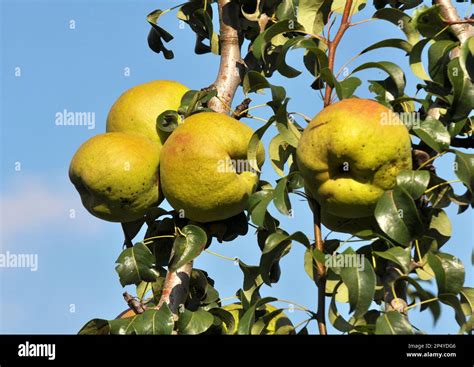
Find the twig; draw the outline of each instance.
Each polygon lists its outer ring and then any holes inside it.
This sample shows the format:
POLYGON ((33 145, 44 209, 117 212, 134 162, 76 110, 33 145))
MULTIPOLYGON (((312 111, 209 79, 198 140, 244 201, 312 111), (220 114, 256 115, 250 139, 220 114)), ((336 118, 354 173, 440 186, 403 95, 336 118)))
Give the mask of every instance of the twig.
MULTIPOLYGON (((330 29, 328 29, 328 67, 332 72, 334 68, 334 64, 336 51, 337 47, 341 40, 345 32, 350 26, 350 22, 349 18, 352 5, 352 0, 347 0, 345 4, 344 11, 342 17, 340 26, 333 40, 330 40, 330 29)), ((325 107, 331 104, 331 100, 332 88, 327 82, 326 86, 324 98, 324 105, 325 107)))
POLYGON ((126 301, 130 309, 132 309, 135 313, 136 314, 140 314, 144 312, 145 310, 141 303, 135 298, 131 296, 128 292, 124 292, 123 295, 124 300, 126 301))
POLYGON ((236 119, 239 119, 247 116, 249 109, 250 111, 249 106, 251 102, 251 100, 250 98, 246 98, 237 106, 232 114, 232 117, 236 119))

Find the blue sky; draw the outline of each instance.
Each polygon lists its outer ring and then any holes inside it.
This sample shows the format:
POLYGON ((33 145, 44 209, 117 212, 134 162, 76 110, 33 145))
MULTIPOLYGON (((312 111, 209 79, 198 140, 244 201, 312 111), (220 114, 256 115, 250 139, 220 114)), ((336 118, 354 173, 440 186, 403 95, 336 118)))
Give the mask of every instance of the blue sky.
MULTIPOLYGON (((123 91, 137 84, 156 79, 172 79, 180 81, 192 89, 199 89, 213 83, 218 67, 218 58, 211 54, 199 56, 194 54, 194 34, 186 27, 182 30, 173 12, 160 18, 160 24, 176 37, 169 45, 175 53, 175 60, 168 61, 149 50, 146 40, 149 27, 145 19, 148 13, 157 8, 164 9, 177 3, 168 1, 26 1, 2 0, 0 17, 1 55, 1 115, 0 144, 1 252, 38 254, 38 270, 33 272, 26 268, 0 268, 0 333, 76 333, 85 322, 92 318, 113 318, 126 307, 121 295, 123 291, 114 269, 114 262, 121 251, 122 235, 120 225, 101 221, 90 215, 82 208, 79 197, 67 176, 69 161, 80 144, 89 138, 105 130, 105 120, 110 106, 123 91), (64 110, 95 113, 95 129, 79 126, 56 126, 55 115, 64 110), (123 75, 126 68, 131 72, 129 76, 123 75)), ((273 288, 265 287, 261 293, 301 304, 314 310, 317 297, 314 285, 303 270, 303 247, 295 243, 290 254, 282 260, 282 278, 273 288)), ((403 38, 403 34, 395 27, 382 21, 374 21, 349 29, 338 50, 336 68, 362 49, 381 39, 390 37, 403 38)), ((448 212, 453 221, 454 233, 444 250, 457 256, 465 263, 467 284, 474 285, 471 258, 473 238, 473 211, 456 216, 454 207, 449 207, 448 212)), ((275 75, 270 82, 285 86, 291 99, 290 110, 313 116, 322 108, 319 93, 310 89, 311 78, 305 71, 299 78, 288 79, 275 75)), ((233 296, 242 283, 241 271, 232 262, 204 253, 196 262, 196 267, 206 270, 215 281, 222 298, 233 296)), ((251 233, 229 244, 212 244, 211 250, 230 257, 238 257, 248 264, 258 264, 259 252, 255 238, 251 233)), ((418 328, 430 333, 456 333, 458 329, 452 309, 443 308, 443 315, 434 329, 430 313, 411 312, 411 319, 418 328)), ((401 50, 384 49, 370 53, 356 61, 353 66, 367 60, 396 62, 407 72, 408 94, 413 95, 416 83, 401 50)), ((282 225, 289 232, 300 230, 311 236, 311 215, 305 202, 293 195, 294 218, 283 218, 282 225)), ((451 155, 439 160, 438 173, 446 179, 454 179, 451 155)), ((301 59, 302 51, 295 51, 287 59, 290 64, 303 70, 301 59)), ((381 72, 371 70, 357 75, 364 80, 384 77, 381 72)), ((354 21, 369 18, 374 9, 370 6, 355 16, 354 21)), ((288 314, 296 323, 304 319, 305 313, 295 311, 288 314)), ((267 162, 265 179, 275 182, 276 176, 267 162)), ((267 102, 269 95, 251 96, 255 104, 267 102)), ((365 82, 356 93, 361 97, 370 97, 365 82)), ((269 117, 269 109, 260 109, 253 114, 260 117, 269 117)), ((468 13, 468 4, 457 4, 462 17, 468 13)), ((246 120, 255 129, 262 122, 246 120)), ((239 91, 234 102, 238 103, 244 98, 239 91)), ((458 194, 464 189, 456 185, 458 194)), ((314 322, 310 330, 316 331, 314 322)))

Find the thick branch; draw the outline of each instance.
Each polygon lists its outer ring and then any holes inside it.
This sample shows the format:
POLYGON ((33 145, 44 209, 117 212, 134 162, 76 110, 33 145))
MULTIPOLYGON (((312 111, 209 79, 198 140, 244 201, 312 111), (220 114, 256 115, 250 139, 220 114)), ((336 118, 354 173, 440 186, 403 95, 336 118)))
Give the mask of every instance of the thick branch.
POLYGON ((219 71, 215 81, 213 84, 216 89, 218 94, 218 98, 213 98, 209 103, 209 108, 221 113, 229 113, 230 108, 236 90, 241 81, 240 68, 242 64, 240 48, 240 40, 238 26, 238 21, 236 17, 240 10, 237 3, 230 0, 218 0, 219 9, 220 29, 220 51, 221 57, 219 71))
POLYGON ((169 271, 167 274, 159 303, 156 308, 160 308, 165 303, 167 304, 174 315, 177 318, 181 309, 184 305, 188 294, 190 277, 194 263, 190 262, 175 271, 169 271))
MULTIPOLYGON (((352 0, 347 0, 345 4, 344 12, 343 13, 340 26, 333 40, 331 41, 328 33, 328 66, 332 73, 334 68, 334 64, 336 51, 337 47, 346 31, 350 26, 349 18, 352 5, 352 0)), ((326 83, 326 86, 324 100, 324 106, 328 106, 331 102, 332 87, 326 83)))
MULTIPOLYGON (((224 113, 229 113, 232 102, 235 92, 241 81, 239 70, 241 59, 240 50, 239 33, 236 25, 238 24, 235 18, 240 12, 238 5, 230 0, 219 0, 218 3, 220 26, 220 49, 221 57, 219 71, 216 79, 213 85, 217 90, 219 98, 213 98, 207 106, 217 112, 224 113)), ((189 290, 189 282, 193 266, 191 261, 175 271, 168 271, 160 300, 157 308, 166 303, 177 319, 181 308, 185 305, 189 290)))

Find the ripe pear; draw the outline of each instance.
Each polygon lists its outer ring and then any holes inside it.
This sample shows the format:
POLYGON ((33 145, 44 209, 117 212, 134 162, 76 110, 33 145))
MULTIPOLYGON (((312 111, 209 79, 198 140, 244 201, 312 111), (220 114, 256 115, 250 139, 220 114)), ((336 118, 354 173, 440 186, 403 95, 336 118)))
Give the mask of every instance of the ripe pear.
MULTIPOLYGON (((272 316, 265 327, 266 320, 259 318, 253 326, 250 334, 284 335, 293 333, 294 329, 291 321, 282 311, 272 316)), ((237 334, 240 318, 245 314, 240 303, 235 303, 224 306, 223 309, 231 313, 235 322, 233 330, 228 330, 227 326, 223 323, 223 332, 226 334, 237 334)), ((273 312, 277 311, 278 309, 271 305, 267 304, 265 306, 265 313, 264 318, 273 312)))
POLYGON ((158 168, 160 147, 145 137, 139 135, 115 132, 97 135, 88 140, 78 149, 71 162, 69 170, 69 178, 80 194, 83 205, 90 213, 104 220, 115 222, 128 222, 136 220, 142 217, 150 207, 157 205, 160 201, 158 174, 158 168))
POLYGON ((325 108, 313 119, 303 132, 297 148, 297 163, 305 182, 305 187, 309 195, 318 201, 324 211, 342 218, 359 218, 371 216, 378 200, 385 190, 393 188, 398 173, 403 170, 412 168, 410 136, 406 127, 390 109, 372 100, 352 98, 340 101, 325 108))
MULTIPOLYGON (((247 150, 250 139, 253 133, 252 129, 243 123, 223 114, 212 112, 202 112, 186 118, 182 124, 177 127, 163 146, 160 157, 160 171, 161 185, 164 195, 173 208, 189 219, 199 222, 209 222, 221 220, 237 215, 246 208, 248 198, 254 191, 259 180, 258 172, 253 171, 247 160, 247 150)), ((259 145, 256 165, 261 166, 264 160, 264 153, 263 146, 259 145)))
POLYGON ((161 146, 169 135, 168 133, 156 128, 157 117, 163 112, 167 110, 177 110, 180 105, 181 99, 188 90, 188 88, 176 81, 162 80, 158 80, 138 85, 128 90, 119 97, 114 104, 108 114, 106 132, 119 132, 136 133, 144 135, 161 146))

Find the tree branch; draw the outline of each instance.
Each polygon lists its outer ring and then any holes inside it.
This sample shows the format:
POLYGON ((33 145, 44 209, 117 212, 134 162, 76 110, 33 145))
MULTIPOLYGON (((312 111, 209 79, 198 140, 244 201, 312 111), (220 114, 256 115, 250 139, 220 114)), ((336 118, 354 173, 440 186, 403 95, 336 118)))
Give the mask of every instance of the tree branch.
POLYGON ((168 305, 176 320, 177 319, 182 307, 184 307, 188 294, 190 277, 193 267, 193 263, 192 261, 173 271, 168 271, 165 281, 160 300, 156 308, 158 309, 165 303, 168 305))
POLYGON ((240 45, 240 38, 237 15, 239 14, 240 10, 236 2, 229 0, 218 0, 220 27, 220 37, 219 35, 221 57, 219 71, 215 81, 213 84, 217 91, 218 98, 214 98, 209 101, 208 107, 217 112, 224 113, 228 113, 236 90, 241 81, 241 76, 240 71, 242 64, 240 45))
MULTIPOLYGON (((332 72, 334 68, 334 64, 336 51, 337 47, 346 31, 350 26, 349 18, 352 5, 352 0, 347 0, 345 4, 344 12, 343 13, 340 26, 333 40, 330 40, 330 32, 328 29, 328 67, 332 72)), ((324 100, 324 105, 325 107, 331 104, 332 87, 326 83, 326 86, 324 100)))
MULTIPOLYGON (((224 113, 229 113, 234 95, 241 81, 240 70, 241 61, 240 46, 240 34, 237 27, 238 23, 237 17, 240 11, 238 5, 230 0, 219 0, 218 4, 220 27, 220 52, 221 56, 218 74, 213 85, 217 90, 218 94, 218 98, 214 98, 208 103, 208 107, 217 112, 224 113)), ((189 262, 175 271, 168 271, 160 300, 156 308, 157 309, 166 302, 177 320, 181 307, 185 304, 189 290, 189 282, 193 266, 193 262, 189 262)))

